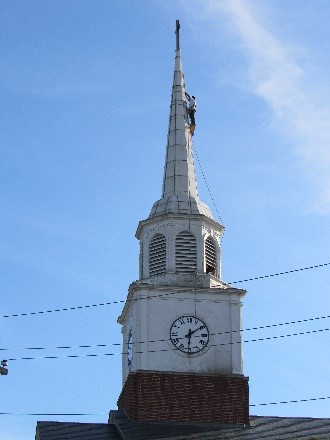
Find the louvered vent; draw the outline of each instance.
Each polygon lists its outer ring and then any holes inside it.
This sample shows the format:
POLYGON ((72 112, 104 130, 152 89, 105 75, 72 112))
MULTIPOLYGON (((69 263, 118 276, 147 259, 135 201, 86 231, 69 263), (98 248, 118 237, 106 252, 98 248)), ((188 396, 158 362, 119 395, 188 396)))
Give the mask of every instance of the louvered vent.
POLYGON ((154 238, 150 241, 149 248, 149 275, 151 276, 164 273, 166 272, 166 239, 164 235, 158 234, 153 237, 154 238))
POLYGON ((205 254, 206 272, 207 274, 216 275, 217 275, 217 249, 213 239, 209 237, 205 240, 205 254))
POLYGON ((142 279, 144 274, 143 271, 143 265, 144 267, 143 260, 144 262, 143 256, 143 252, 144 250, 143 245, 144 244, 140 243, 140 279, 142 279))
POLYGON ((183 231, 178 234, 175 241, 175 252, 176 270, 177 272, 186 273, 197 272, 197 257, 196 240, 195 236, 191 233, 187 231, 183 231))

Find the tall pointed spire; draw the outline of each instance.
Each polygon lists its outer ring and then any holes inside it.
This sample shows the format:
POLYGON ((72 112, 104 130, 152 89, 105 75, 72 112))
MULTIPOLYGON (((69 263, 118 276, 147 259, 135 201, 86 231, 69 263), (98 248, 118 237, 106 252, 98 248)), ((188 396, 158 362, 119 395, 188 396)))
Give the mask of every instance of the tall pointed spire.
POLYGON ((193 153, 192 136, 190 130, 184 76, 181 57, 179 31, 180 27, 179 20, 176 20, 176 48, 174 76, 173 81, 171 102, 167 143, 166 157, 163 183, 162 198, 154 204, 149 217, 157 216, 168 213, 183 214, 203 214, 213 219, 213 217, 209 208, 199 200, 193 153))

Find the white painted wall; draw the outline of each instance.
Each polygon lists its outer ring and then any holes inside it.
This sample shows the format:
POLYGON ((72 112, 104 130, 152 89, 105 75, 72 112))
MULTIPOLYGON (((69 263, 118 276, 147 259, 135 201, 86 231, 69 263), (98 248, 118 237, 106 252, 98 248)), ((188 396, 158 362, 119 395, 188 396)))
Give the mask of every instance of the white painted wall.
MULTIPOLYGON (((123 331, 124 349, 130 331, 132 330, 134 339, 132 367, 130 371, 143 370, 178 372, 228 374, 234 373, 243 374, 241 342, 241 299, 246 291, 230 288, 207 288, 198 290, 178 288, 145 286, 137 284, 131 291, 130 296, 120 320, 123 325, 123 331), (204 321, 210 332, 209 342, 206 348, 199 353, 194 355, 185 354, 175 349, 170 339, 170 329, 173 322, 179 317, 185 315, 191 315, 196 316, 204 321)), ((127 367, 127 356, 123 354, 123 381, 125 381, 129 371, 127 367)))

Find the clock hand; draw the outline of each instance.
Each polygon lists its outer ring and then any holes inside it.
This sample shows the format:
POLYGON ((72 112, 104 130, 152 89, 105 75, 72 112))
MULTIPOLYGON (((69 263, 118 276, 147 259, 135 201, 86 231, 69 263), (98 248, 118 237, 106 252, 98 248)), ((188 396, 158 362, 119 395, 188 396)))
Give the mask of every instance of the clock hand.
POLYGON ((204 326, 201 326, 196 329, 192 331, 191 330, 190 336, 197 331, 202 329, 204 326))
POLYGON ((188 340, 188 345, 190 345, 191 340, 191 336, 193 332, 191 330, 190 328, 189 331, 187 335, 184 336, 186 337, 190 340, 188 340))

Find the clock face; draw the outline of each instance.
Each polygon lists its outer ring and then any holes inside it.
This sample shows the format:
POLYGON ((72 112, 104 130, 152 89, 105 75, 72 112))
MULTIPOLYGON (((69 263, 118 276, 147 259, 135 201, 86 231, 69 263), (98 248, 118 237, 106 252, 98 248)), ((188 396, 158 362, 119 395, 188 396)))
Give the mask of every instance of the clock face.
POLYGON ((205 323, 200 319, 195 316, 183 316, 174 321, 171 327, 170 332, 170 339, 174 346, 179 350, 184 353, 190 354, 194 354, 198 353, 204 349, 207 345, 209 340, 209 331, 205 323))

